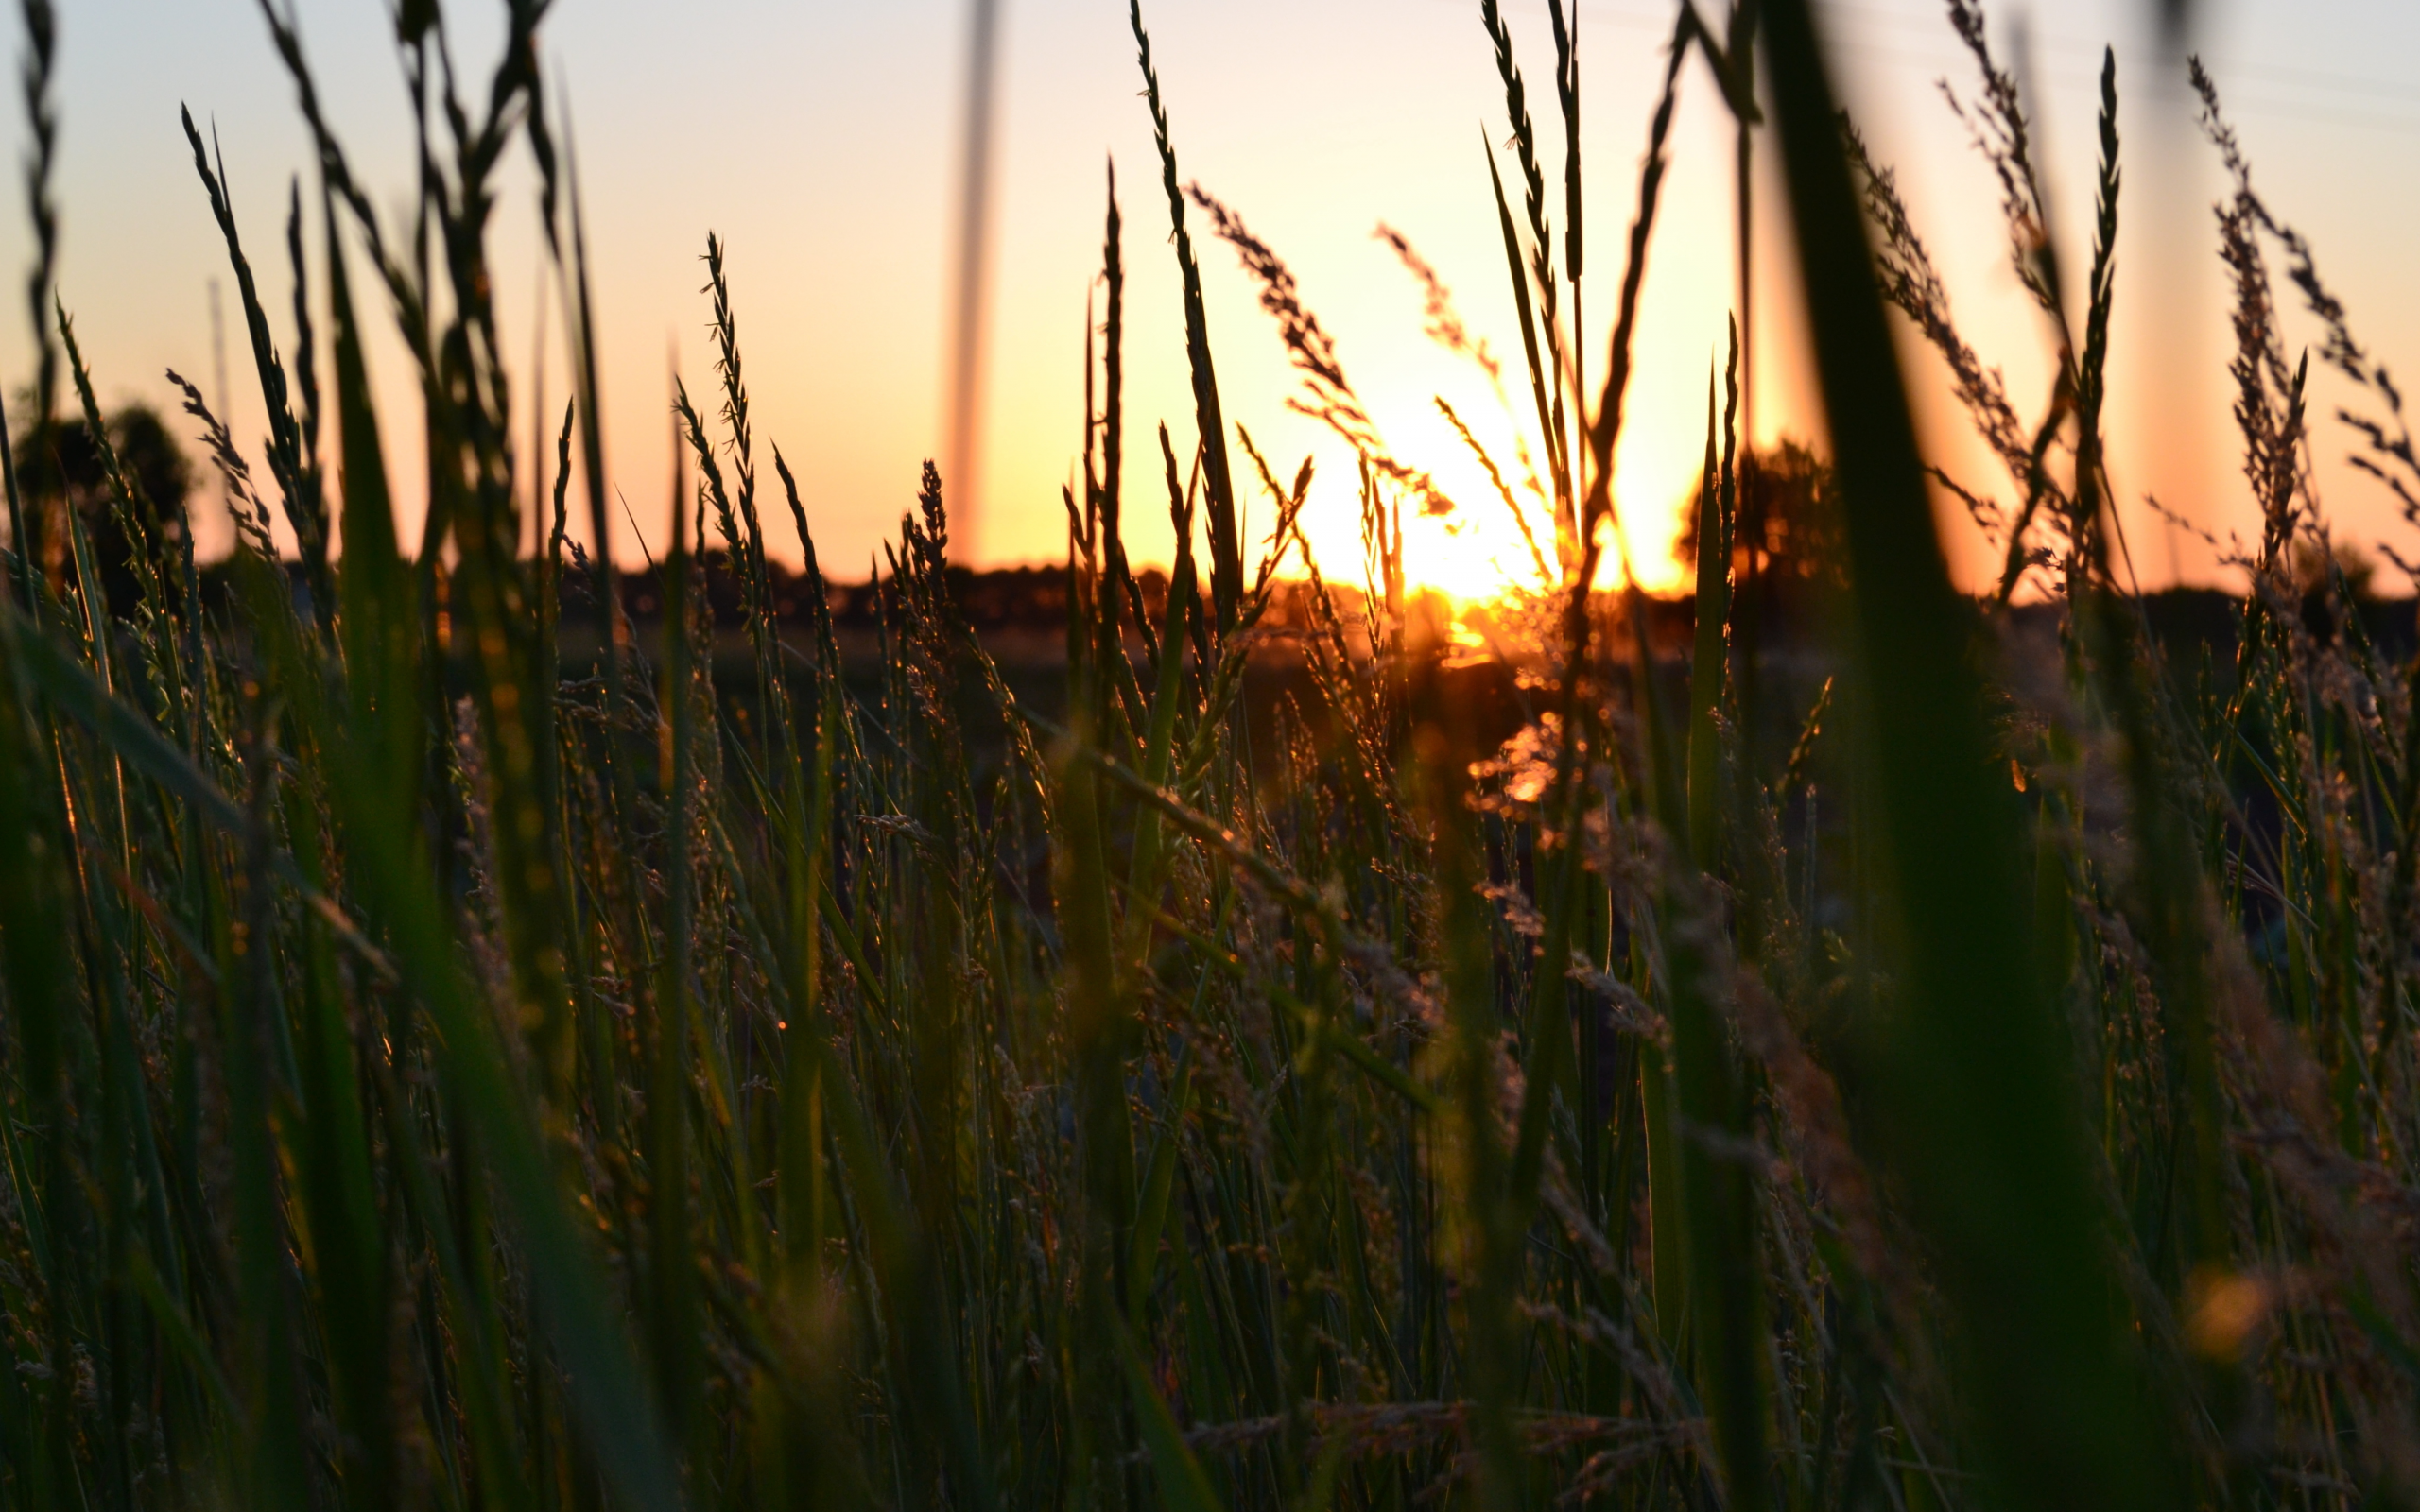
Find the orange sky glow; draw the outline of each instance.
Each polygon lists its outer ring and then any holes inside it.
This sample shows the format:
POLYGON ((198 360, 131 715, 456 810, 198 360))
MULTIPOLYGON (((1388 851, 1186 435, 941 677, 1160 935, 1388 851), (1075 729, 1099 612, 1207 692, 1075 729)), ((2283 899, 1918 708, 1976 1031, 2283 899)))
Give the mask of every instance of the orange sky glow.
MULTIPOLYGON (((760 0, 560 0, 541 43, 577 138, 598 282, 610 477, 651 547, 664 544, 671 370, 699 394, 713 387, 700 258, 709 228, 726 240, 759 445, 777 440, 798 472, 826 572, 861 579, 913 497, 920 460, 942 453, 963 0, 867 6, 760 0)), ((1182 165, 1286 258, 1392 452, 1433 474, 1457 509, 1407 523, 1410 576, 1465 597, 1534 575, 1504 504, 1436 406, 1444 398, 1518 485, 1517 437, 1536 445, 1484 152, 1492 142, 1510 179, 1503 98, 1473 0, 1162 0, 1146 8, 1182 165), (1503 362, 1509 405, 1479 368, 1424 336, 1421 289, 1374 231, 1395 226, 1440 272, 1470 329, 1503 362)), ((1128 283, 1126 493, 1136 561, 1169 559, 1154 423, 1191 451, 1193 420, 1167 223, 1121 0, 1006 0, 981 445, 975 478, 951 481, 960 555, 981 565, 1058 561, 1065 549, 1061 494, 1080 456, 1085 311, 1098 271, 1105 164, 1118 168, 1128 283)), ((175 118, 181 101, 216 125, 281 342, 292 337, 282 248, 287 180, 306 163, 291 95, 249 0, 60 0, 63 247, 59 282, 106 399, 144 398, 173 414, 165 367, 199 382, 255 450, 262 414, 230 301, 225 390, 213 369, 210 285, 233 290, 175 118)), ((2127 171, 2109 434, 2130 553, 2145 582, 2222 580, 2211 549, 2150 512, 2147 493, 2220 538, 2253 526, 2227 413, 2225 301, 2208 211, 2222 184, 2176 76, 2140 29, 2146 6, 2044 0, 1991 8, 2008 57, 2026 60, 2070 265, 2083 265, 2099 45, 2119 47, 2127 171)), ((2273 207, 2302 228, 2374 352, 2420 353, 2420 307, 2407 278, 2420 201, 2397 191, 2420 145, 2420 18, 2382 0, 2240 0, 2210 10, 2201 40, 2273 207), (2355 57, 2325 39, 2375 38, 2355 57)), ((1728 117, 1699 63, 1685 72, 1668 186, 1647 274, 1631 405, 1614 473, 1628 558, 1651 589, 1686 580, 1670 549, 1703 447, 1707 384, 1720 365, 1735 273, 1728 117)), ((2048 391, 2048 349, 2010 272, 1993 183, 1934 85, 1971 90, 1972 71, 1930 0, 1842 0, 1823 6, 1849 99, 1878 156, 1894 164, 1968 332, 2031 421, 2048 391)), ((1602 369, 1649 111, 1670 20, 1660 0, 1582 0, 1588 287, 1579 336, 1593 389, 1602 369)), ((1361 576, 1352 452, 1285 402, 1297 384, 1252 283, 1192 211, 1226 410, 1288 478, 1306 454, 1318 469, 1305 534, 1332 577, 1361 576)), ((379 0, 308 0, 302 31, 358 171, 399 214, 410 171, 408 123, 379 0)), ((567 396, 560 305, 539 252, 531 173, 516 162, 495 226, 495 280, 510 349, 529 352, 515 399, 525 435, 567 396)), ((1756 249, 1755 440, 1817 436, 1774 189, 1764 184, 1756 249)), ((2317 479, 2341 536, 2420 550, 2386 498, 2346 465, 2328 376, 2316 377, 2317 479)), ((1930 360, 1908 346, 1931 459, 1977 489, 1995 481, 1930 360)), ((1507 4, 1542 126, 1553 110, 1545 0, 1507 4)), ((0 383, 13 398, 31 368, 30 329, 16 299, 0 307, 0 383)), ((476 77, 500 29, 485 6, 448 9, 463 72, 476 77)), ((372 354, 389 425, 413 425, 404 356, 391 340, 372 354)), ((1961 521, 1946 533, 1961 574, 1980 582, 1994 564, 1961 521)), ((0 269, 28 266, 24 217, 0 205, 0 269)), ((1255 551, 1274 513, 1236 450, 1255 551)), ((395 485, 408 529, 419 482, 397 447, 395 485)), ((779 509, 767 525, 778 555, 798 557, 779 509)), ((203 547, 224 546, 224 521, 200 519, 203 547)), ((617 556, 642 560, 625 523, 617 556)))

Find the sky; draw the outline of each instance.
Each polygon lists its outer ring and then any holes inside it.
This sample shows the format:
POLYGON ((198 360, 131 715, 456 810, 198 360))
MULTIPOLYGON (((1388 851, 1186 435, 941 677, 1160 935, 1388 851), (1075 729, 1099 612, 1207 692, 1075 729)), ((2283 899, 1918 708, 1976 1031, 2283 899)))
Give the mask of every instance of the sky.
MULTIPOLYGON (((630 562, 666 540, 672 377, 712 389, 702 252, 709 230, 724 238, 759 448, 775 441, 795 469, 826 571, 861 579, 913 503, 921 460, 942 453, 968 0, 558 0, 539 38, 551 93, 576 138, 596 284, 609 482, 628 507, 616 553, 630 562)), ((1482 371, 1423 336, 1421 290, 1373 232, 1396 227, 1442 274, 1470 329, 1517 373, 1519 342, 1484 153, 1512 173, 1503 101, 1475 0, 1159 0, 1146 9, 1182 171, 1230 205, 1288 263, 1392 450, 1434 472, 1458 509, 1410 525, 1410 572, 1423 582, 1477 594, 1525 570, 1510 517, 1434 405, 1444 397, 1512 470, 1516 424, 1482 371)), ((982 435, 973 480, 949 480, 959 554, 982 565, 1062 560, 1066 485, 1081 453, 1087 299, 1097 298, 1107 173, 1115 164, 1128 274, 1128 499, 1156 498, 1156 421, 1192 446, 1176 270, 1123 0, 1003 0, 982 435)), ((294 338, 283 242, 289 180, 309 164, 293 96, 252 0, 59 0, 59 286, 105 402, 175 406, 167 368, 199 383, 257 458, 262 418, 225 257, 177 120, 181 103, 216 135, 281 346, 294 338), (227 384, 213 360, 212 286, 224 305, 227 384)), ((2256 528, 2227 412, 2228 326, 2210 210, 2224 186, 2172 60, 2150 40, 2143 4, 2004 0, 1991 8, 1996 44, 2027 66, 2069 265, 2085 263, 2100 47, 2118 48, 2126 170, 2110 417, 2112 465, 2135 565, 2148 581, 2221 579, 2212 550, 2150 511, 2146 494, 2221 539, 2256 528)), ((2379 0, 2222 0, 2204 8, 2195 44, 2209 62, 2271 207, 2307 234, 2364 343, 2389 362, 2420 347, 2409 249, 2420 244, 2420 8, 2379 0)), ((1974 75, 1934 0, 1831 0, 1818 5, 1850 109, 1900 183, 1949 285, 1960 322, 2031 419, 2048 392, 2048 347, 2010 272, 1994 184, 1937 86, 1972 93, 1974 75)), ((1651 587, 1682 580, 1670 545, 1703 448, 1707 383, 1720 358, 1734 277, 1729 125, 1702 63, 1684 73, 1669 178, 1646 274, 1635 386, 1615 473, 1628 557, 1651 587)), ((1589 288, 1582 335, 1591 372, 1600 371, 1670 12, 1660 0, 1580 0, 1589 288)), ((1307 531, 1336 576, 1359 576, 1352 455, 1286 403, 1298 387, 1253 285, 1192 213, 1225 409, 1288 478, 1306 454, 1318 463, 1307 531)), ((374 201, 400 218, 410 188, 409 117, 384 0, 300 0, 301 33, 332 118, 374 201)), ((536 231, 534 175, 516 156, 497 216, 492 262, 525 435, 567 397, 561 309, 536 231)), ((1758 238, 1755 425, 1759 442, 1821 433, 1797 342, 1785 228, 1765 215, 1758 238)), ((2350 437, 2320 421, 2318 487, 2340 536, 2420 552, 2414 530, 2342 460, 2350 437)), ((21 273, 32 256, 23 210, 0 199, 0 387, 15 401, 34 364, 21 273)), ((1990 467, 1920 355, 1910 361, 1928 455, 1960 479, 1988 485, 1990 467)), ((1535 111, 1550 113, 1552 56, 1544 0, 1506 3, 1535 111)), ((462 73, 482 79, 501 34, 501 6, 456 4, 445 19, 462 73)), ((412 422, 406 369, 391 340, 372 352, 389 427, 412 422)), ((1132 556, 1165 562, 1173 549, 1166 516, 1130 502, 1132 556)), ((1989 573, 1988 554, 1952 524, 1952 559, 1971 582, 1989 573)), ((390 456, 406 531, 421 482, 390 456)), ((0 151, 23 155, 23 120, 0 112, 0 151)), ((229 536, 206 502, 196 524, 206 551, 229 536)), ((1272 512, 1255 489, 1246 513, 1256 549, 1272 512)), ((797 556, 780 511, 767 527, 777 555, 797 556)), ((2328 417, 2341 399, 2320 376, 2312 413, 2328 417)))

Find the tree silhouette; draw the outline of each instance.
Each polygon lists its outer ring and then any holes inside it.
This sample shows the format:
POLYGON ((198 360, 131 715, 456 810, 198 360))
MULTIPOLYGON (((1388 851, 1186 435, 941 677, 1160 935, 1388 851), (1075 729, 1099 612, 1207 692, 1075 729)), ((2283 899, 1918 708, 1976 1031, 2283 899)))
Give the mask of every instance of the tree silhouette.
POLYGON ((132 496, 123 509, 107 474, 101 453, 83 419, 52 420, 31 427, 14 442, 13 451, 34 552, 52 577, 75 571, 63 511, 71 509, 86 533, 111 614, 130 616, 142 598, 135 558, 145 533, 155 529, 162 547, 179 547, 187 530, 186 503, 192 488, 192 471, 175 437, 154 409, 136 402, 108 420, 105 432, 132 496))
MULTIPOLYGON (((1838 583, 1841 559, 1837 490, 1831 464, 1795 439, 1784 438, 1775 447, 1741 456, 1739 495, 1733 540, 1732 577, 1737 585, 1766 584, 1779 590, 1838 583)), ((1694 568, 1698 550, 1698 524, 1693 500, 1674 549, 1678 561, 1694 568)))

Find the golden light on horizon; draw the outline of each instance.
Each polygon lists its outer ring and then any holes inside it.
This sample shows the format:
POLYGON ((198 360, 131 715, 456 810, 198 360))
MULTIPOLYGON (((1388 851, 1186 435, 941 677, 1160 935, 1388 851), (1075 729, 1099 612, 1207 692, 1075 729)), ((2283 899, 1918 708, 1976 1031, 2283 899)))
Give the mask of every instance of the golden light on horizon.
MULTIPOLYGON (((1519 402, 1493 394, 1460 362, 1433 350, 1383 374, 1370 405, 1392 460, 1427 475, 1452 508, 1434 514, 1408 496, 1401 507, 1406 587, 1442 592, 1460 604, 1485 603, 1513 591, 1561 586, 1551 491, 1534 418, 1514 408, 1519 402), (1469 439, 1439 410, 1437 387, 1444 387, 1469 439), (1474 451, 1473 442, 1484 449, 1495 477, 1474 451)), ((1690 574, 1671 554, 1702 467, 1704 436, 1644 424, 1630 428, 1616 451, 1615 521, 1603 527, 1599 586, 1620 585, 1627 567, 1650 592, 1669 593, 1685 586, 1690 574)), ((1313 433, 1316 471, 1301 528, 1324 577, 1335 583, 1360 583, 1365 558, 1358 469, 1353 452, 1322 431, 1313 433)), ((1253 531, 1266 530, 1266 491, 1250 506, 1253 531)))

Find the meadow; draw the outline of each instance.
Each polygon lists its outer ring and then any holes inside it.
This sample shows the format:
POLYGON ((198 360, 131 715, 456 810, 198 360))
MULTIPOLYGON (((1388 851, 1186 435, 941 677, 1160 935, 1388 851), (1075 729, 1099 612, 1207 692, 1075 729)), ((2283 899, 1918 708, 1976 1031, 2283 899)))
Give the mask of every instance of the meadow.
MULTIPOLYGON (((1679 9, 1628 227, 1582 227, 1580 72, 1560 0, 1553 57, 1526 76, 1495 0, 1475 6, 1503 82, 1494 199, 1520 322, 1507 380, 1526 439, 1487 468, 1531 542, 1541 577, 1466 622, 1403 575, 1401 521, 1449 503, 1372 424, 1278 251, 1182 172, 1140 6, 1130 12, 1160 162, 1110 200, 1049 687, 1005 672, 970 615, 934 468, 869 589, 770 560, 768 521, 814 536, 791 467, 752 430, 735 299, 707 241, 718 391, 680 397, 670 548, 631 593, 614 571, 579 191, 542 88, 541 0, 514 0, 495 77, 456 79, 433 0, 396 11, 424 165, 408 216, 382 215, 329 132, 288 12, 261 6, 319 153, 285 229, 240 224, 189 120, 199 194, 218 216, 270 435, 248 460, 193 389, 189 417, 243 526, 228 560, 206 564, 115 446, 50 276, 50 0, 24 0, 43 358, 21 430, 83 416, 102 486, 81 500, 10 459, 0 689, 0 1508, 1740 1508, 2400 1507, 2420 1504, 2419 1172, 2420 662, 2349 576, 2308 487, 2313 448, 2342 446, 2418 514, 2420 469, 2388 370, 2358 342, 2308 243, 2271 212, 2198 64, 2204 131, 2231 176, 2214 239, 2234 288, 2230 385, 2258 518, 2221 639, 2156 637, 2115 525, 2102 425, 2122 192, 2114 63, 2103 72, 2089 267, 2061 267, 2022 94, 1972 0, 1946 0, 1975 71, 1960 87, 2056 378, 2023 397, 1966 343, 1883 154, 1838 115, 1809 0, 1679 9), (1633 371, 1630 355, 1677 91, 1715 90, 1780 173, 1791 249, 1829 433, 1790 455, 1740 444, 1737 360, 1709 398, 1685 631, 1607 557, 1626 394, 1706 374, 1633 371), (1313 412, 1358 455, 1363 559, 1316 561, 1297 528, 1308 489, 1221 408, 1199 266, 1233 253, 1255 278, 1313 412), (486 257, 500 163, 533 160, 579 381, 559 432, 517 438, 486 257), (2005 478, 1954 485, 1920 454, 1902 348, 1935 350, 2005 478), (1137 339, 1184 344, 1194 412, 1129 423, 1120 364, 1137 339), (1184 329, 1131 331, 1120 301, 1130 243, 1180 265, 1184 329), (363 349, 368 319, 401 332, 424 424, 383 435, 363 349), (1951 581, 1933 511, 1961 497, 2006 563, 1979 595, 1951 581), (1129 562, 1121 522, 1166 508, 1181 546, 1164 576, 1129 562), (426 530, 399 541, 388 460, 425 455, 426 530), (2314 359, 2365 396, 2340 423, 2304 403, 2314 359), (1615 315, 1609 350, 1579 351, 1582 303, 1615 315), (2296 305, 2326 333, 2304 357, 2279 333, 2296 305)), ((1469 349, 1440 291, 1431 330, 1469 349)))

